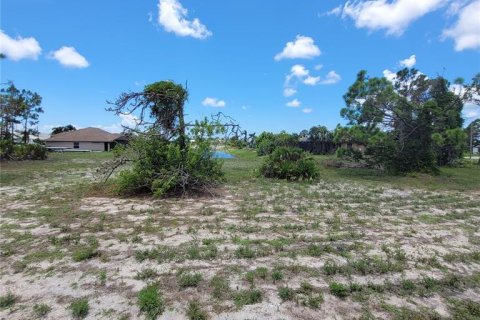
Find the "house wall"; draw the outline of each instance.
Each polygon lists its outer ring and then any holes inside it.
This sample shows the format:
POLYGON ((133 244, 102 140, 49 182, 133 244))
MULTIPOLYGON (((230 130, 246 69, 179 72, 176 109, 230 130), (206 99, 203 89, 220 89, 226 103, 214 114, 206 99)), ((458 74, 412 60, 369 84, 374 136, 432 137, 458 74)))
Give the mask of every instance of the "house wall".
MULTIPOLYGON (((79 142, 79 150, 85 150, 100 151, 104 151, 104 143, 102 142, 79 142)), ((48 147, 55 147, 72 148, 73 150, 73 142, 48 142, 47 140, 46 145, 48 147)))

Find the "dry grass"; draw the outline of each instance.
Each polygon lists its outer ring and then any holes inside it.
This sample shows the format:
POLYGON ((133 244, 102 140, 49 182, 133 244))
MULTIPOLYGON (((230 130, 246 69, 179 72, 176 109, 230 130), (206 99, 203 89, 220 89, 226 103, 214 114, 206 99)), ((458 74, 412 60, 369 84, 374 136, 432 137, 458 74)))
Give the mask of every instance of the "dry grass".
POLYGON ((102 196, 90 184, 97 161, 91 161, 86 154, 77 158, 53 159, 51 166, 15 164, 22 174, 11 171, 9 180, 2 180, 0 203, 0 298, 5 297, 5 307, 0 307, 0 318, 17 319, 34 318, 39 305, 48 305, 48 318, 63 319, 71 316, 70 303, 88 296, 88 319, 139 318, 141 314, 136 302, 139 290, 153 282, 163 295, 166 318, 185 318, 197 313, 223 319, 265 318, 270 319, 355 319, 432 319, 437 316, 465 318, 478 310, 480 299, 480 198, 476 188, 462 192, 440 188, 422 188, 418 180, 410 186, 404 181, 401 186, 384 181, 364 181, 360 179, 332 179, 333 174, 312 184, 275 182, 256 178, 250 171, 259 161, 247 157, 226 162, 228 182, 215 197, 168 199, 133 198, 125 199, 102 196), (186 275, 201 275, 191 279, 182 279, 186 275), (15 299, 6 299, 10 293, 15 299))

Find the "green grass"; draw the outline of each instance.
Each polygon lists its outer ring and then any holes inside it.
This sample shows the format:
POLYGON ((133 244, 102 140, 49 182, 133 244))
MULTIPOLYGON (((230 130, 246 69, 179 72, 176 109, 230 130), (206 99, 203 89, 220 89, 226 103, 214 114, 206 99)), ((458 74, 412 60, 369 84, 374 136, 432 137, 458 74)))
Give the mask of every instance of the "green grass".
POLYGON ((46 316, 51 310, 52 309, 49 305, 45 304, 35 304, 33 307, 33 313, 36 318, 42 318, 46 316))
POLYGON ((197 272, 194 273, 190 272, 181 272, 178 276, 178 284, 182 287, 184 288, 189 287, 197 287, 200 282, 203 278, 201 274, 197 272))
POLYGON ((89 303, 87 298, 80 298, 71 302, 70 307, 72 314, 73 318, 78 319, 82 319, 86 317, 88 315, 89 311, 89 303))
POLYGON ((8 292, 8 293, 2 296, 0 296, 0 309, 10 308, 12 306, 17 302, 18 298, 17 296, 10 292, 8 292))
POLYGON ((153 320, 155 319, 163 313, 165 308, 165 304, 163 296, 159 290, 158 286, 155 284, 150 284, 143 288, 138 294, 138 305, 141 312, 145 314, 146 318, 153 320))
POLYGON ((234 294, 234 301, 236 306, 241 307, 245 305, 249 305, 259 303, 262 301, 262 294, 260 290, 256 289, 248 289, 246 290, 242 290, 234 294))
POLYGON ((208 319, 208 315, 207 312, 202 309, 199 302, 195 300, 190 302, 189 303, 186 312, 187 318, 190 320, 204 320, 208 319))

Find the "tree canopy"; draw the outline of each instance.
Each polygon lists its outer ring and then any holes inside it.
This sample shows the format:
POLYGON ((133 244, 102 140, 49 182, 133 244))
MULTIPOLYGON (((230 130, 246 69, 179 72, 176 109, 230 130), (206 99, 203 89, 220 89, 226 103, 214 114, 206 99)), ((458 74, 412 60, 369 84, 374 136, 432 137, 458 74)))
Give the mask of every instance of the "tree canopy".
POLYGON ((461 112, 465 101, 476 101, 480 76, 475 76, 469 85, 461 84, 461 92, 454 92, 450 83, 441 76, 431 79, 415 69, 401 69, 392 82, 386 78, 368 77, 367 72, 363 70, 358 73, 356 81, 350 86, 344 97, 346 107, 341 110, 341 115, 349 121, 349 128, 340 134, 344 137, 348 136, 352 139, 366 142, 367 146, 366 154, 368 161, 397 173, 419 170, 435 171, 437 165, 451 164, 461 157, 465 143, 465 136, 462 128, 463 121, 461 112))

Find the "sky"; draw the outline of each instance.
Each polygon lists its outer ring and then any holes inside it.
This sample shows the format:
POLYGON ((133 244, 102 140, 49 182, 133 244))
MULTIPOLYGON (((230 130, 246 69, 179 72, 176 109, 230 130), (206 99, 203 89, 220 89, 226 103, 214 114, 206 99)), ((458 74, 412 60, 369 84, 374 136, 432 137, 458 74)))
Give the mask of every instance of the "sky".
MULTIPOLYGON (((121 132, 121 125, 133 125, 134 116, 119 117, 105 110, 108 101, 113 101, 124 91, 141 91, 146 84, 162 80, 171 80, 187 86, 190 95, 185 109, 189 121, 221 112, 235 119, 249 132, 273 131, 298 132, 316 125, 324 125, 330 129, 347 122, 339 116, 344 103, 342 96, 354 81, 359 70, 366 69, 371 76, 388 76, 404 67, 414 67, 430 77, 443 76, 451 81, 460 76, 469 81, 480 69, 480 0, 377 0, 373 1, 303 0, 227 0, 128 0, 76 1, 54 0, 2 0, 0 4, 0 51, 7 57, 0 62, 0 82, 13 81, 17 88, 35 91, 43 97, 39 128, 41 132, 49 133, 54 126, 73 124, 79 128, 93 126, 116 132, 121 132)), ((480 116, 480 106, 465 105, 463 114, 467 124, 480 116)))

